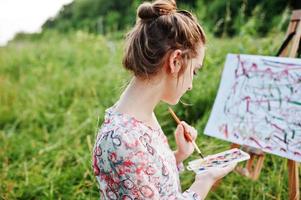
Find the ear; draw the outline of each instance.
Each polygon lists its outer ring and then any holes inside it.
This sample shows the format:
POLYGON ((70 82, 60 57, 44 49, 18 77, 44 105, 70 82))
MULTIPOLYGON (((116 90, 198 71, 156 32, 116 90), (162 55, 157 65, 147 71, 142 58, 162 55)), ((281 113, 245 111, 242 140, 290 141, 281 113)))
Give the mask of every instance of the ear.
POLYGON ((182 66, 181 63, 181 57, 182 51, 178 49, 174 51, 170 54, 169 59, 169 63, 170 73, 175 75, 178 74, 182 66))

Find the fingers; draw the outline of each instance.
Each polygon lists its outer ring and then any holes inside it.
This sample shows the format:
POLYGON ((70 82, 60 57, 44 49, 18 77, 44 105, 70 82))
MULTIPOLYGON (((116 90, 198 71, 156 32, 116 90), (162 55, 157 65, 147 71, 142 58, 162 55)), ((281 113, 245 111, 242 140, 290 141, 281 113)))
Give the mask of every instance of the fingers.
POLYGON ((210 169, 211 172, 215 178, 217 180, 222 178, 228 174, 232 171, 233 171, 237 164, 238 163, 232 163, 228 165, 223 167, 217 167, 210 169))
POLYGON ((238 163, 232 163, 224 167, 224 170, 229 173, 230 172, 234 170, 237 164, 238 163))
POLYGON ((195 140, 197 136, 197 130, 193 127, 188 124, 184 121, 181 121, 181 123, 184 127, 185 131, 189 133, 191 136, 193 140, 195 140))
POLYGON ((238 163, 232 163, 222 168, 222 171, 220 173, 220 178, 224 177, 225 176, 231 172, 232 171, 233 171, 237 164, 238 163))
POLYGON ((178 133, 183 133, 184 132, 184 128, 182 124, 178 124, 176 131, 178 133))
POLYGON ((196 181, 201 181, 208 180, 214 182, 221 179, 231 172, 236 167, 236 163, 232 163, 224 167, 215 167, 208 169, 209 170, 200 174, 197 174, 195 178, 196 181))
POLYGON ((176 129, 175 134, 176 138, 179 138, 184 139, 184 128, 182 124, 178 124, 177 128, 176 129))

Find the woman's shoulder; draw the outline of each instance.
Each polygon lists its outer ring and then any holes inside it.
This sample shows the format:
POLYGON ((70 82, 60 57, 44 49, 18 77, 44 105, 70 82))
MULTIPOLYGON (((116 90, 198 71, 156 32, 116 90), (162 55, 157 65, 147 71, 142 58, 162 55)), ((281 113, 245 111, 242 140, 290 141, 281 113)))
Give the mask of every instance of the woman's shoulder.
POLYGON ((98 132, 98 137, 100 137, 104 139, 115 138, 121 138, 125 140, 127 140, 137 138, 137 139, 141 136, 144 131, 142 127, 140 126, 139 121, 134 118, 121 113, 119 113, 114 110, 115 106, 113 106, 106 109, 105 112, 104 120, 98 132))
POLYGON ((158 139, 161 139, 163 143, 167 143, 167 139, 163 132, 161 128, 157 130, 150 127, 146 125, 142 122, 138 120, 134 117, 127 114, 121 113, 115 110, 115 105, 106 109, 105 112, 104 120, 98 132, 97 141, 98 144, 105 146, 109 145, 110 146, 119 147, 124 147, 129 148, 127 147, 143 148, 147 147, 148 149, 150 145, 154 146, 158 145, 158 139))

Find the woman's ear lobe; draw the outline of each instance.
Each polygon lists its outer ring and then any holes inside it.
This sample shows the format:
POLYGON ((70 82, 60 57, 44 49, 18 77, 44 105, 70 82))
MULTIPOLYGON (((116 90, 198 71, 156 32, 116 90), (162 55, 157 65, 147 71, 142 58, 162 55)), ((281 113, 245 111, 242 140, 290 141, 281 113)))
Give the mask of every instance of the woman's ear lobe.
POLYGON ((179 72, 181 67, 180 66, 179 62, 177 61, 173 61, 175 62, 171 62, 170 66, 169 64, 170 70, 170 72, 173 73, 178 73, 179 72))
POLYGON ((173 73, 176 71, 176 67, 175 60, 171 57, 170 56, 169 64, 170 72, 173 73))
POLYGON ((175 61, 174 63, 176 64, 174 64, 175 68, 175 72, 179 73, 178 72, 180 71, 181 67, 180 61, 176 60, 175 61))

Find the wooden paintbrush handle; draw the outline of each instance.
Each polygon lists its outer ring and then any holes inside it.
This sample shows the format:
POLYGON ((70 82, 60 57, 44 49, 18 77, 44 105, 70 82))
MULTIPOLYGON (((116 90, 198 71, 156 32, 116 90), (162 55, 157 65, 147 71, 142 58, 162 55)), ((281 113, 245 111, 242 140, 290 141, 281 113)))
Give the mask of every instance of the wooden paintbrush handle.
MULTIPOLYGON (((177 123, 178 124, 182 123, 181 122, 180 120, 171 108, 169 106, 168 110, 169 108, 169 111, 177 123)), ((191 133, 189 133, 185 131, 185 127, 183 127, 184 129, 184 136, 187 141, 192 142, 192 138, 190 134, 191 133)))

